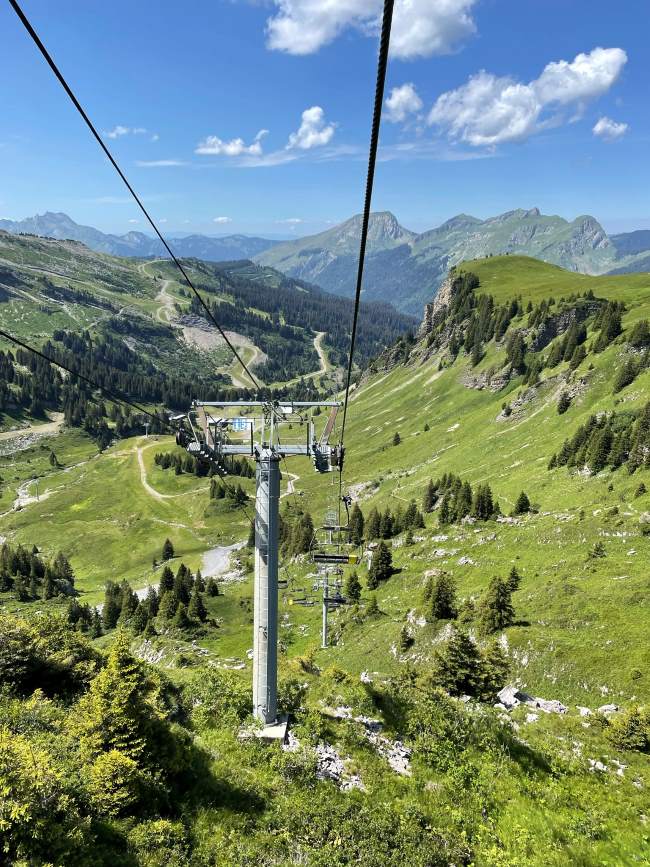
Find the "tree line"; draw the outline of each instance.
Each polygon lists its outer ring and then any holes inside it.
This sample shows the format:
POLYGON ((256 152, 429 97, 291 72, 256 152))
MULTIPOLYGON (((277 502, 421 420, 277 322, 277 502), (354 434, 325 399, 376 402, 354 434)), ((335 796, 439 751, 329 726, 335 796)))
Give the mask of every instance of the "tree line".
POLYGON ((591 415, 585 423, 579 426, 573 436, 565 441, 559 451, 551 456, 548 466, 549 470, 562 466, 573 467, 587 467, 594 475, 608 467, 615 470, 624 465, 631 474, 641 467, 650 466, 650 401, 644 407, 636 411, 631 410, 591 415))
POLYGON ((70 596, 75 594, 75 576, 67 556, 60 550, 52 560, 44 559, 37 547, 33 546, 30 550, 22 545, 13 546, 5 541, 0 548, 0 592, 13 592, 17 601, 28 602, 38 600, 47 600, 60 596, 70 596))

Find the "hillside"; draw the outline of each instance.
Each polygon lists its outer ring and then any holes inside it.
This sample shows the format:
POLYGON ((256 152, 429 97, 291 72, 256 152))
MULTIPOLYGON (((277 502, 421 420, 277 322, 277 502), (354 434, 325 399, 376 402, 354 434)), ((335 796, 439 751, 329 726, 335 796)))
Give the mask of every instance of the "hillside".
MULTIPOLYGON (((286 751, 238 737, 250 722, 252 555, 246 545, 252 501, 239 503, 191 466, 169 436, 123 438, 100 454, 82 431, 69 428, 0 441, 0 533, 14 549, 0 556, 2 646, 0 668, 11 688, 0 697, 0 720, 10 733, 2 754, 20 784, 8 840, 18 854, 76 864, 281 864, 445 867, 474 864, 489 867, 639 864, 648 863, 647 795, 650 784, 650 659, 647 639, 650 521, 650 276, 586 276, 526 257, 504 256, 466 262, 445 280, 413 339, 404 335, 374 361, 351 396, 344 485, 357 507, 354 527, 363 544, 358 588, 344 575, 347 603, 330 614, 331 647, 320 649, 320 597, 311 589, 316 570, 304 545, 308 511, 317 527, 336 504, 337 488, 298 458, 283 466, 283 547, 280 634, 281 705, 292 714, 292 739, 286 751), (219 576, 220 595, 203 592, 204 618, 196 601, 191 619, 179 600, 201 596, 198 570, 219 576), (66 565, 57 552, 68 558, 79 605, 104 603, 99 622, 66 598, 66 565), (29 780, 35 760, 53 807, 36 812, 39 791, 29 780), (166 537, 174 543, 171 583, 165 586, 161 554, 166 537), (60 629, 41 614, 59 612, 77 629, 60 629), (50 565, 50 580, 29 555, 33 545, 50 565), (378 568, 382 541, 392 557, 392 570, 378 568), (34 809, 32 824, 21 823, 20 803, 34 809), (160 583, 166 597, 146 592, 160 583)), ((194 267, 205 283, 257 276, 249 263, 194 267)), ((254 485, 246 474, 228 479, 250 496, 254 485)))
MULTIPOLYGON (((166 375, 198 376, 199 381, 229 377, 235 386, 248 386, 213 326, 206 320, 203 309, 193 307, 189 289, 178 282, 178 273, 165 261, 142 262, 96 253, 81 243, 0 232, 0 304, 3 324, 12 334, 38 343, 58 331, 72 333, 84 331, 123 342, 126 351, 136 354, 166 375)), ((215 305, 216 316, 248 362, 257 368, 260 379, 267 384, 326 374, 341 365, 352 318, 352 302, 338 298, 245 260, 229 264, 227 270, 191 259, 185 265, 210 303, 215 305)), ((390 308, 365 305, 362 315, 366 327, 361 346, 361 360, 375 356, 399 334, 413 327, 416 322, 390 308)))
MULTIPOLYGON (((597 221, 591 216, 581 216, 570 222, 560 217, 543 215, 537 208, 528 210, 518 209, 484 220, 465 215, 458 215, 432 230, 417 234, 403 228, 391 213, 376 213, 371 216, 369 247, 364 280, 365 296, 369 299, 392 300, 401 310, 419 315, 424 304, 435 293, 450 267, 466 260, 492 255, 511 254, 531 256, 580 273, 601 274, 620 268, 636 271, 645 270, 650 247, 644 233, 630 233, 636 238, 633 244, 627 234, 610 239, 597 221)), ((349 296, 355 290, 353 261, 357 253, 361 217, 357 216, 321 234, 279 244, 255 257, 261 263, 270 265, 293 277, 314 282, 331 292, 349 296)))

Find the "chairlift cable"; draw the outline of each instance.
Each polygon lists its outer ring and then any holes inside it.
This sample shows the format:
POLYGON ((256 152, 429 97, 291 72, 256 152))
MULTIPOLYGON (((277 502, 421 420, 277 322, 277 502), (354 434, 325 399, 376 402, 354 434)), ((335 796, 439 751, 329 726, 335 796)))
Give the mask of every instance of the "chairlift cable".
POLYGON ((357 331, 370 213, 382 109, 388 59, 394 0, 384 0, 384 7, 378 59, 377 75, 366 184, 355 295, 354 309, 348 363, 340 444, 343 445, 357 331))
MULTIPOLYGON (((384 6, 378 59, 376 84, 369 153, 364 205, 355 294, 354 309, 347 370, 343 412, 339 442, 341 450, 343 450, 352 373, 365 260, 375 170, 388 59, 393 14, 394 0, 384 0, 384 6)), ((343 491, 343 469, 341 465, 339 475, 339 489, 338 512, 340 526, 341 506, 343 491)))
POLYGON ((174 253, 120 167, 72 90, 50 54, 16 0, 9 0, 10 4, 40 52, 112 165, 118 174, 177 268, 227 345, 257 390, 261 388, 260 384, 251 372, 219 323, 209 307, 193 284, 184 267, 174 253))

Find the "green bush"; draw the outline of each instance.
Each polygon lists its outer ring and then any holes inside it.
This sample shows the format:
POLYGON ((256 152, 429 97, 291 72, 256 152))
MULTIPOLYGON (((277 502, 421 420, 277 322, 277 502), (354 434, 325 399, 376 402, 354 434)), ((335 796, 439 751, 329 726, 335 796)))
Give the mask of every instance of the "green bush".
POLYGON ((620 749, 644 752, 650 752, 650 711, 643 708, 634 707, 620 714, 612 720, 606 731, 607 737, 614 746, 620 749))

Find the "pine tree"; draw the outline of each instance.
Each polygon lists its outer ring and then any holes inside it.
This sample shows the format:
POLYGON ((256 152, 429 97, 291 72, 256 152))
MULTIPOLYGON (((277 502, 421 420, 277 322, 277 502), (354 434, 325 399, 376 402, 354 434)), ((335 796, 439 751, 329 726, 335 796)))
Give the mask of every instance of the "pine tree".
POLYGON ((130 654, 128 634, 124 631, 119 631, 112 645, 106 665, 92 681, 89 691, 79 699, 74 720, 74 727, 78 740, 82 760, 89 763, 103 753, 116 750, 135 762, 142 761, 147 747, 146 737, 151 725, 151 710, 146 704, 147 684, 144 669, 130 654))
POLYGON ((480 651, 474 641, 464 631, 456 630, 443 647, 437 650, 434 655, 433 676, 434 682, 453 695, 477 695, 482 687, 480 651))
POLYGON ((390 549, 386 546, 384 542, 380 542, 378 546, 373 553, 370 567, 368 573, 367 583, 368 589, 375 590, 381 582, 387 580, 393 574, 392 555, 390 549))
POLYGON ((392 445, 394 446, 398 446, 401 442, 401 438, 400 433, 396 431, 394 434, 392 441, 392 445))
POLYGON ((381 518, 377 509, 374 506, 370 511, 366 525, 366 535, 369 542, 379 538, 381 527, 381 518))
POLYGON ((56 579, 66 581, 74 587, 74 573, 68 559, 62 551, 58 552, 53 565, 53 572, 56 579))
POLYGON ((392 514, 388 508, 381 516, 380 530, 379 535, 381 539, 389 539, 395 534, 395 523, 392 514))
POLYGON ((377 601, 376 594, 373 593, 370 597, 367 604, 366 609, 366 615, 369 617, 373 617, 377 616, 380 612, 379 606, 377 601))
POLYGON ((489 484, 479 484, 474 492, 472 503, 471 515, 480 520, 487 521, 493 516, 494 508, 492 493, 489 484))
POLYGON ((113 582, 108 581, 106 587, 105 592, 104 603, 102 611, 102 618, 104 629, 113 629, 117 624, 121 610, 121 601, 122 595, 119 586, 113 582))
POLYGON ((344 588, 344 594, 346 598, 354 602, 360 601, 361 593, 361 584, 359 580, 357 572, 353 569, 346 577, 344 588))
POLYGON ((46 568, 43 583, 42 596, 43 600, 48 600, 54 597, 57 593, 56 587, 51 567, 48 565, 46 568))
POLYGON ((438 518, 440 526, 443 527, 452 522, 451 503, 451 496, 449 492, 444 494, 440 507, 438 518))
POLYGON ((251 520, 249 528, 249 532, 247 542, 247 546, 250 550, 255 548, 255 521, 251 520))
POLYGON ((409 503, 404 515, 403 526, 405 528, 414 528, 418 521, 418 512, 415 500, 411 500, 409 503))
POLYGON ((134 633, 137 635, 141 634, 145 628, 149 617, 146 604, 142 601, 140 601, 131 619, 130 626, 134 633))
POLYGON ((426 487, 422 505, 425 513, 431 513, 435 507, 437 496, 436 488, 432 480, 430 479, 426 487))
POLYGON ((433 577, 429 575, 426 579, 423 590, 422 598, 424 604, 430 603, 433 593, 433 577))
POLYGON ((171 569, 168 565, 165 565, 161 574, 158 591, 159 598, 167 591, 174 589, 174 575, 171 569))
POLYGON ((206 592, 209 597, 216 597, 220 595, 220 590, 218 582, 212 577, 210 577, 207 582, 206 587, 206 592))
POLYGON ((571 405, 571 397, 567 391, 563 391, 560 396, 557 406, 557 411, 559 415, 564 414, 568 410, 571 405))
POLYGON ((457 613, 456 588, 454 578, 448 574, 444 572, 436 578, 432 589, 430 605, 430 615, 429 619, 433 620, 442 619, 452 619, 456 617, 457 613))
POLYGON ((198 569, 196 573, 194 585, 196 590, 200 593, 205 592, 206 586, 200 569, 198 569))
POLYGON ((101 637, 103 634, 102 622, 101 617, 96 607, 93 611, 90 629, 90 638, 95 639, 101 637))
POLYGON ((494 577, 491 581, 485 594, 480 603, 479 620, 481 630, 484 634, 488 634, 505 629, 514 622, 514 609, 512 604, 511 593, 507 582, 498 577, 494 577))
POLYGON ((528 513, 531 509, 531 505, 528 496, 523 490, 519 495, 516 501, 512 514, 514 516, 519 516, 528 513))
POLYGON ((38 598, 39 594, 38 582, 35 575, 31 573, 28 592, 30 598, 34 600, 38 598))
POLYGON ((164 543, 162 549, 162 560, 165 561, 172 559, 174 556, 174 547, 171 541, 167 538, 164 543))
POLYGON ((153 586, 149 586, 145 602, 147 611, 149 617, 154 617, 157 615, 159 606, 159 598, 158 594, 153 586))
POLYGON ((592 473, 595 474, 604 469, 607 464, 613 442, 613 434, 611 428, 607 425, 595 435, 587 452, 586 461, 592 473))
POLYGON ((351 544, 358 546, 362 544, 364 536, 364 526, 365 522, 363 513, 358 504, 356 502, 352 508, 349 523, 350 534, 349 535, 351 544))
POLYGON ((186 567, 182 563, 174 580, 173 592, 174 592, 179 601, 186 605, 189 603, 190 597, 190 593, 188 589, 186 578, 186 567))
POLYGON ((179 603, 172 621, 172 626, 176 629, 184 630, 190 628, 192 624, 188 616, 186 607, 183 603, 179 603))
POLYGON ((570 360, 570 368, 575 371, 585 359, 587 354, 585 347, 582 345, 576 346, 576 348, 570 360))
POLYGON ((508 578, 508 587, 511 593, 516 592, 519 588, 521 580, 521 577, 515 565, 513 565, 508 578))
POLYGON ((23 578, 20 575, 15 578, 13 586, 15 596, 18 601, 22 602, 26 602, 29 598, 29 594, 23 578))
POLYGON ((476 607, 474 601, 470 598, 468 598, 463 601, 458 610, 458 614, 457 618, 460 623, 469 624, 473 622, 476 616, 476 607))
POLYGON ((479 697, 485 701, 493 701, 497 693, 505 685, 510 666, 505 652, 499 641, 491 641, 481 653, 481 671, 479 697))
POLYGON ((398 641, 398 647, 400 652, 404 653, 411 647, 413 643, 413 639, 410 633, 406 624, 404 624, 401 629, 399 634, 398 641))
POLYGON ((179 602, 177 597, 173 591, 167 591, 161 596, 158 615, 162 620, 169 620, 173 618, 176 612, 179 602))
POLYGON ((207 620, 208 613, 201 594, 197 592, 194 592, 191 597, 187 613, 191 620, 198 621, 202 623, 207 620))

